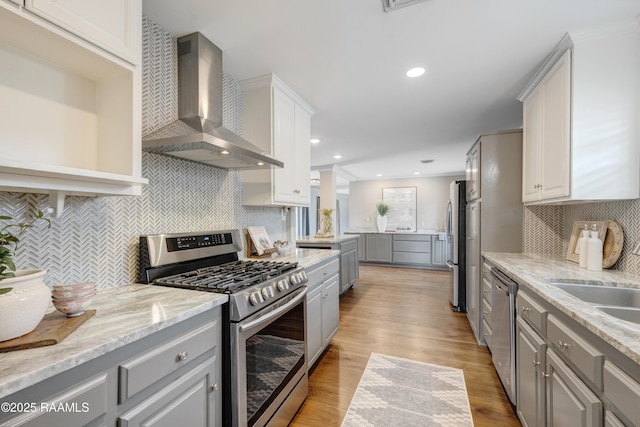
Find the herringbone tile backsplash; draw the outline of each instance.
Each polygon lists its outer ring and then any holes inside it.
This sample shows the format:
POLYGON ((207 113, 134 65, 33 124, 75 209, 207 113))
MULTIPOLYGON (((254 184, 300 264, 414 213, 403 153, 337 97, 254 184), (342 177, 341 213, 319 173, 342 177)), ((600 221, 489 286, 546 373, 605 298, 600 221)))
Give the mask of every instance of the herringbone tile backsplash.
POLYGON ((584 221, 613 220, 621 225, 624 235, 624 241, 622 254, 612 269, 624 271, 633 275, 640 276, 640 256, 631 255, 632 247, 640 241, 640 199, 619 201, 580 204, 561 206, 531 206, 525 207, 524 222, 524 252, 531 253, 550 254, 562 256, 566 255, 573 228, 574 221, 584 221))
MULTIPOLYGON (((130 283, 136 279, 138 264, 137 245, 140 234, 197 231, 236 228, 242 229, 249 225, 264 225, 273 239, 286 239, 286 223, 281 220, 279 209, 242 206, 242 187, 239 172, 223 170, 187 161, 146 153, 142 154, 142 173, 150 181, 140 197, 67 197, 63 214, 57 219, 53 219, 51 230, 40 224, 23 235, 16 256, 17 268, 42 268, 48 271, 46 278, 48 284, 95 281, 101 289, 130 283)), ((177 118, 177 52, 175 39, 158 25, 144 17, 143 25, 143 133, 148 133, 177 118)), ((7 215, 19 220, 26 220, 38 209, 46 210, 49 206, 48 195, 0 192, 0 215, 7 215)), ((238 83, 230 76, 224 75, 223 118, 225 126, 241 134, 241 94, 238 83)))

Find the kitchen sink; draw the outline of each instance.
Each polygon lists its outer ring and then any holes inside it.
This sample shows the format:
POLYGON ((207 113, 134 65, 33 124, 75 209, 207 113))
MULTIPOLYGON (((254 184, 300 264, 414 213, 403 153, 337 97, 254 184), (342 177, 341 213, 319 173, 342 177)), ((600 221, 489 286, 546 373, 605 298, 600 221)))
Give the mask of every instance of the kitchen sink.
POLYGON ((583 301, 601 306, 615 306, 636 308, 640 309, 640 289, 636 288, 626 288, 576 283, 550 282, 551 285, 560 289, 583 301))
POLYGON ((599 309, 605 313, 615 317, 622 320, 635 323, 640 324, 640 308, 625 307, 615 306, 602 306, 596 305, 595 308, 599 309))

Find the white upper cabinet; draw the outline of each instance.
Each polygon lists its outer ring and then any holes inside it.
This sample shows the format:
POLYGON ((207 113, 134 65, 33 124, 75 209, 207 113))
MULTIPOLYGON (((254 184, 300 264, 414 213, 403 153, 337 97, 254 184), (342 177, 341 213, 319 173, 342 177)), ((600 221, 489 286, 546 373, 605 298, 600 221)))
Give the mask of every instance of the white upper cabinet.
POLYGON ((135 27, 140 25, 141 15, 138 10, 140 4, 139 0, 93 0, 89 1, 81 0, 24 0, 26 9, 102 48, 134 64, 138 64, 140 60, 141 41, 135 27))
POLYGON ((523 101, 523 187, 522 198, 524 203, 565 203, 603 200, 634 199, 640 197, 640 98, 640 30, 636 20, 586 31, 569 33, 559 43, 518 99, 523 101))
POLYGON ((258 206, 308 206, 310 199, 310 120, 315 111, 285 84, 272 74, 240 82, 243 95, 243 136, 265 152, 284 163, 284 167, 267 170, 242 171, 243 193, 243 204, 258 206))
MULTIPOLYGON (((63 207, 65 195, 140 195, 142 186, 148 181, 141 177, 141 4, 139 0, 129 0, 125 11, 122 1, 74 2, 59 0, 46 7, 67 7, 86 12, 86 26, 95 18, 99 26, 121 14, 120 21, 128 24, 126 32, 135 43, 129 62, 77 36, 78 28, 66 28, 61 19, 55 25, 20 7, 0 1, 0 64, 12 64, 0 68, 0 191, 49 193, 55 217, 63 207)), ((48 3, 30 0, 25 8, 34 4, 48 3)))

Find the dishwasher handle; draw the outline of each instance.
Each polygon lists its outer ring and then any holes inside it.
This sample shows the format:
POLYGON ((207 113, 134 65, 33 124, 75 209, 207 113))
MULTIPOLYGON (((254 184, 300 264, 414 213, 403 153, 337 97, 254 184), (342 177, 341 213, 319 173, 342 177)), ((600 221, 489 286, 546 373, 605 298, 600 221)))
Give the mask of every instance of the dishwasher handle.
POLYGON ((501 284, 506 287, 509 294, 516 294, 518 288, 518 284, 497 268, 493 267, 491 270, 491 274, 494 279, 499 282, 495 285, 501 284))

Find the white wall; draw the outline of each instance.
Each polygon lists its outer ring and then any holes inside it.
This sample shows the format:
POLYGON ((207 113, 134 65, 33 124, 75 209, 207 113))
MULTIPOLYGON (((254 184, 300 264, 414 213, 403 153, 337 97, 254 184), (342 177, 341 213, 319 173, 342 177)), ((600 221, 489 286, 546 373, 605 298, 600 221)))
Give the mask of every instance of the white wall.
POLYGON ((349 213, 349 221, 350 229, 354 231, 360 231, 364 229, 376 230, 376 203, 382 201, 382 189, 386 187, 417 187, 416 203, 417 225, 418 230, 437 230, 444 229, 446 207, 449 199, 449 186, 451 181, 464 179, 464 176, 447 176, 443 177, 433 177, 402 179, 359 181, 350 182, 349 213))

